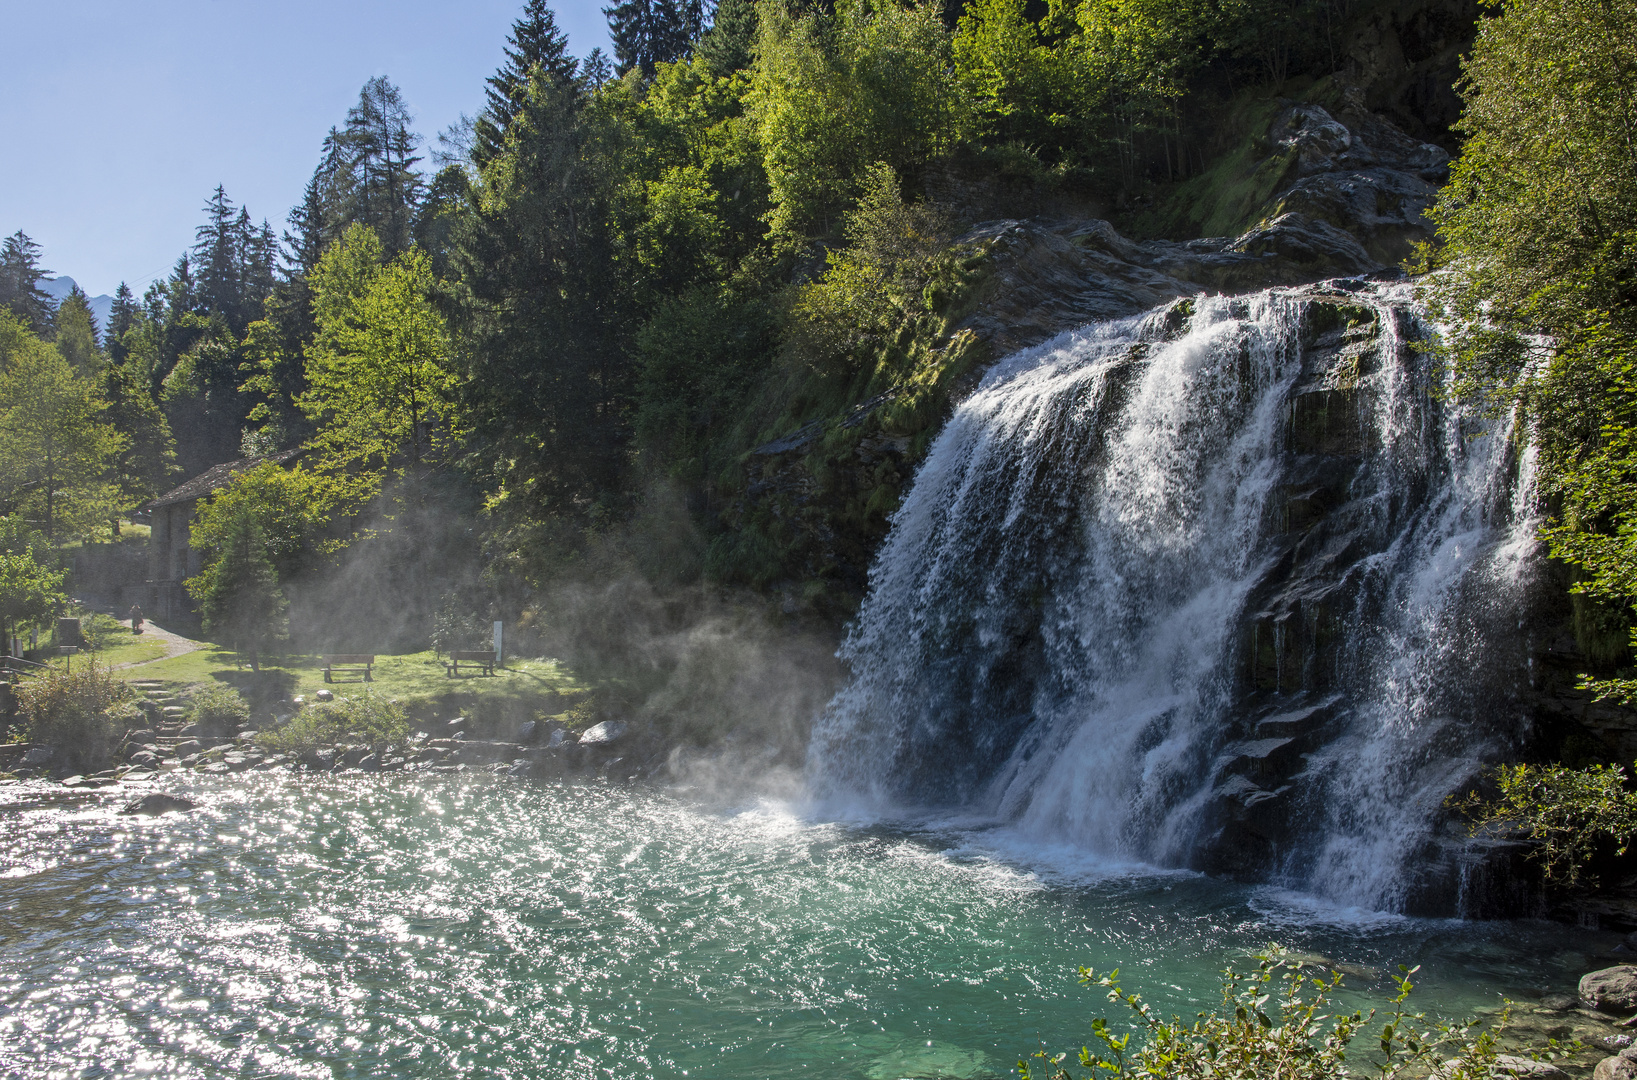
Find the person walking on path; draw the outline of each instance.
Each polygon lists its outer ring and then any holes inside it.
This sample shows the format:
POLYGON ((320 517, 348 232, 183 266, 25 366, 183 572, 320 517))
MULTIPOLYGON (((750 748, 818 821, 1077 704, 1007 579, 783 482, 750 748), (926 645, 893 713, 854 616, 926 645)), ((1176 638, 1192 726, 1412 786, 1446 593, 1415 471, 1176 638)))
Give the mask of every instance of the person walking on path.
POLYGON ((133 604, 129 612, 131 627, 134 634, 141 634, 144 622, 143 614, 139 605, 133 604))

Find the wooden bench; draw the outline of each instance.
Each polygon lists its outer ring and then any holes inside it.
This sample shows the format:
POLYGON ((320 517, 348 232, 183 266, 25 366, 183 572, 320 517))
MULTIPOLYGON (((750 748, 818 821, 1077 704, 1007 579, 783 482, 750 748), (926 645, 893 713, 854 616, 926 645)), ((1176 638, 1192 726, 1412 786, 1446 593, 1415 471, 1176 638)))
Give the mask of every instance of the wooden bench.
POLYGON ((462 664, 482 669, 482 674, 492 676, 494 673, 495 661, 493 652, 485 650, 451 650, 448 660, 445 664, 448 676, 452 678, 457 676, 462 664))
POLYGON ((333 654, 322 657, 324 678, 325 683, 332 683, 335 674, 350 675, 361 675, 364 682, 372 682, 371 670, 374 660, 374 655, 354 654, 333 654))

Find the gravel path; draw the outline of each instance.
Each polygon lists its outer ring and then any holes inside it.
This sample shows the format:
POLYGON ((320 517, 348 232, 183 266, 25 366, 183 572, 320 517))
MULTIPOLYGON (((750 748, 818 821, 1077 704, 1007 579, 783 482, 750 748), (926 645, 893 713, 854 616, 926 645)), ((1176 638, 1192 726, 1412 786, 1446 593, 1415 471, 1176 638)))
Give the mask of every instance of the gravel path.
MULTIPOLYGON (((164 656, 150 660, 112 665, 111 670, 120 670, 134 667, 194 651, 204 647, 204 643, 190 639, 161 628, 151 620, 146 620, 141 637, 143 641, 156 641, 165 645, 166 649, 164 656)), ((125 625, 129 626, 129 620, 120 620, 125 625)))

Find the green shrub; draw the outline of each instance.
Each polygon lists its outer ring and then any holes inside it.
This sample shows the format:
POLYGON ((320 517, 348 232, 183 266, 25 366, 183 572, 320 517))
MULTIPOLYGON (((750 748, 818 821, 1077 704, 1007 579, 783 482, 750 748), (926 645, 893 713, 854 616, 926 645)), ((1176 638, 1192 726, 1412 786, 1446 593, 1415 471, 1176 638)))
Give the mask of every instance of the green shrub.
POLYGON ((1520 834, 1535 844, 1528 856, 1541 864, 1547 883, 1571 887, 1584 883, 1596 884, 1591 865, 1601 851, 1612 846, 1616 855, 1622 855, 1637 836, 1637 794, 1630 790, 1623 766, 1595 764, 1578 769, 1562 765, 1520 765, 1500 766, 1494 775, 1497 793, 1492 799, 1471 791, 1463 800, 1450 803, 1471 820, 1473 833, 1484 831, 1520 834))
POLYGON ((248 725, 250 717, 250 707, 235 687, 224 685, 215 685, 200 691, 192 700, 185 715, 188 723, 197 723, 211 731, 236 733, 248 725))
POLYGON ((380 747, 401 743, 408 735, 409 727, 405 710, 399 702, 383 698, 366 690, 361 695, 305 708, 280 729, 259 733, 257 742, 270 749, 298 755, 341 743, 352 743, 380 747))
POLYGON ((23 718, 25 732, 31 741, 52 745, 71 763, 82 768, 106 760, 128 724, 139 715, 130 704, 135 695, 129 686, 92 660, 70 670, 54 668, 17 686, 18 711, 23 718))
MULTIPOLYGON (((1334 1080, 1352 1075, 1346 1066, 1349 1044, 1375 1020, 1377 1010, 1344 1012, 1331 999, 1342 983, 1339 973, 1326 978, 1310 975, 1281 948, 1271 945, 1251 974, 1223 971, 1222 1005, 1188 1025, 1179 1018, 1164 1021, 1139 996, 1121 989, 1117 971, 1103 977, 1081 967, 1080 982, 1106 989, 1109 1001, 1126 1006, 1135 1018, 1135 1030, 1120 1034, 1103 1017, 1092 1021, 1095 1050, 1083 1046, 1077 1060, 1086 1073, 1076 1077, 1063 1054, 1051 1055, 1043 1050, 1018 1065, 1023 1080, 1082 1080, 1091 1076, 1189 1080, 1334 1080), (1144 1039, 1133 1049, 1132 1039, 1144 1039)), ((1405 1009, 1416 969, 1401 968, 1387 1017, 1374 1041, 1374 1059, 1368 1070, 1384 1078, 1431 1075, 1447 1080, 1490 1080, 1496 1063, 1499 1034, 1508 1019, 1504 1012, 1492 1028, 1474 1019, 1460 1024, 1429 1023, 1423 1015, 1405 1009)), ((1538 1055, 1550 1059, 1570 1049, 1551 1041, 1538 1055)))

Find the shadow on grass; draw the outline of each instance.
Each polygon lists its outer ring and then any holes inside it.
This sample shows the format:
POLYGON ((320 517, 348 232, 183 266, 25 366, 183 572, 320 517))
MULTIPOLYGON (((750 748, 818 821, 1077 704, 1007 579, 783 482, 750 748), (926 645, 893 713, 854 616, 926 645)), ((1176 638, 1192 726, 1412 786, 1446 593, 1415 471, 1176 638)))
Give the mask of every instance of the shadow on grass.
POLYGON ((282 700, 292 694, 299 682, 299 676, 293 672, 276 668, 264 667, 260 672, 248 670, 218 670, 210 673, 211 678, 221 683, 232 686, 251 703, 258 704, 282 700))

